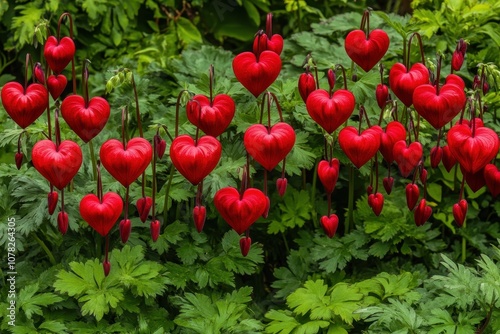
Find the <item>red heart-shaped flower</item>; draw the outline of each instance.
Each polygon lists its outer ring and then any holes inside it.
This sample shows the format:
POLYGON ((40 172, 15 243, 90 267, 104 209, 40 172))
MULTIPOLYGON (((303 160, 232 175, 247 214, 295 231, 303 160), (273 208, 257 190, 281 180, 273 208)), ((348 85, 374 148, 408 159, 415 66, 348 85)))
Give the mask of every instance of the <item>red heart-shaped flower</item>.
POLYGON ((350 117, 355 107, 355 97, 350 91, 342 89, 335 91, 332 96, 325 90, 319 89, 311 93, 307 99, 306 104, 307 111, 313 120, 321 126, 324 130, 330 134, 333 132, 350 117))
POLYGON ((234 73, 238 81, 256 97, 266 90, 277 78, 281 70, 282 63, 279 55, 272 51, 263 51, 258 58, 251 52, 245 52, 241 53, 234 58, 232 65, 234 73))
POLYGON ((457 162, 456 158, 455 158, 450 149, 448 145, 446 145, 442 147, 443 153, 442 157, 442 161, 443 165, 448 172, 450 172, 457 162))
POLYGON ((431 167, 433 168, 437 168, 442 159, 443 154, 443 150, 441 147, 437 146, 435 147, 433 147, 430 152, 430 157, 431 167))
POLYGON ((105 237, 116 223, 122 212, 123 208, 123 200, 119 195, 113 192, 107 192, 102 198, 102 202, 95 194, 88 194, 84 196, 80 202, 79 208, 81 217, 96 231, 102 236, 105 237))
POLYGON ((263 214, 266 209, 267 203, 267 199, 263 192, 258 189, 253 188, 249 188, 241 195, 235 188, 229 187, 218 190, 214 197, 214 203, 217 210, 228 224, 239 234, 244 232, 263 214))
POLYGON ((318 165, 318 176, 325 189, 326 193, 332 193, 336 185, 338 179, 339 173, 340 163, 337 158, 333 158, 329 161, 325 160, 321 160, 318 165))
POLYGON ((467 172, 461 165, 460 167, 461 171, 465 180, 467 184, 473 192, 476 192, 485 186, 486 186, 486 181, 484 175, 484 168, 480 169, 480 170, 474 173, 467 172))
POLYGON ((270 171, 274 169, 278 163, 284 159, 294 146, 296 136, 292 127, 289 124, 282 122, 277 123, 269 129, 265 126, 261 124, 254 124, 247 129, 244 135, 244 145, 249 154, 267 170, 270 171))
POLYGON ((230 96, 223 94, 219 94, 210 102, 209 98, 204 95, 196 95, 187 103, 186 108, 187 116, 190 122, 201 129, 205 134, 216 137, 223 133, 232 121, 235 111, 235 104, 233 100, 230 96))
POLYGON ((448 132, 447 137, 448 144, 450 151, 464 169, 466 171, 470 173, 475 173, 482 169, 497 155, 499 147, 499 139, 496 132, 486 127, 476 127, 475 130, 474 136, 472 136, 472 130, 469 126, 462 124, 452 126, 448 132))
POLYGON ((426 205, 426 199, 422 198, 419 204, 416 208, 414 212, 414 219, 416 226, 421 226, 425 224, 425 223, 430 217, 432 213, 432 209, 430 206, 426 205))
POLYGON ((380 108, 384 108, 388 100, 389 94, 389 88, 387 85, 383 84, 378 84, 376 88, 376 97, 377 103, 380 108))
POLYGON ((379 216, 383 208, 384 202, 384 197, 382 193, 378 192, 374 194, 370 194, 368 197, 368 202, 373 211, 376 216, 379 216))
POLYGON ((32 124, 46 109, 48 105, 48 94, 47 90, 43 85, 36 83, 29 84, 25 92, 23 86, 17 82, 8 82, 2 87, 1 94, 2 105, 11 118, 23 129, 32 124))
POLYGON ((320 220, 320 222, 322 226, 324 231, 327 235, 331 239, 335 234, 338 227, 339 220, 337 215, 335 214, 330 214, 330 216, 322 216, 320 220))
POLYGON ((110 107, 108 102, 104 99, 100 97, 94 97, 86 103, 83 97, 78 95, 70 95, 64 99, 61 105, 61 113, 66 122, 73 131, 86 143, 99 134, 106 124, 110 114, 110 107))
POLYGON ((390 42, 389 38, 386 32, 380 29, 371 30, 367 39, 366 33, 362 30, 357 29, 350 32, 346 37, 344 46, 347 54, 352 60, 366 72, 372 69, 382 58, 388 50, 390 42))
POLYGON ((379 149, 382 155, 388 164, 390 164, 394 161, 393 150, 395 143, 401 140, 405 140, 406 136, 406 130, 404 126, 400 122, 396 121, 392 121, 387 124, 384 132, 381 133, 380 147, 379 149))
POLYGON ((404 178, 408 177, 413 170, 418 164, 421 161, 423 153, 423 149, 420 142, 413 142, 408 146, 405 140, 400 140, 394 144, 393 151, 394 160, 395 160, 399 168, 400 173, 404 178))
POLYGON ((340 131, 338 138, 339 144, 341 148, 354 165, 359 169, 375 155, 379 149, 380 143, 380 133, 378 130, 370 128, 363 131, 359 135, 357 128, 351 126, 347 126, 340 131))
POLYGON ((181 135, 174 139, 170 148, 170 155, 172 162, 178 171, 189 181, 194 185, 199 184, 217 165, 221 156, 222 151, 222 147, 219 141, 215 138, 211 136, 204 136, 198 139, 197 143, 188 135, 181 135))
POLYGON ((287 179, 285 178, 278 178, 276 182, 276 186, 279 194, 282 198, 284 196, 287 188, 287 179))
POLYGON ((424 84, 416 87, 413 93, 413 104, 416 111, 436 129, 439 129, 449 122, 464 108, 466 101, 466 96, 463 88, 464 84, 456 84, 456 76, 452 76, 450 80, 447 79, 446 83, 437 90, 437 87, 429 84, 424 84))
POLYGON ((415 63, 408 72, 406 66, 400 63, 395 63, 392 67, 389 74, 389 79, 390 87, 396 96, 409 108, 413 103, 413 95, 414 91, 418 86, 429 83, 429 70, 421 63, 415 63))
POLYGON ((67 85, 67 77, 61 74, 57 74, 59 75, 50 75, 47 80, 47 86, 51 96, 55 100, 60 96, 66 87, 67 85))
POLYGON ((63 37, 59 42, 55 36, 49 36, 45 44, 44 49, 44 56, 49 66, 55 74, 60 74, 73 58, 75 53, 75 47, 74 43, 72 39, 68 37, 63 37))
POLYGON ((102 164, 109 173, 124 186, 127 187, 135 181, 145 170, 151 161, 152 157, 152 148, 150 143, 143 138, 132 138, 124 148, 122 141, 111 139, 107 141, 101 146, 100 153, 100 157, 102 164))
POLYGON ((42 176, 44 176, 52 185, 61 190, 66 186, 77 173, 82 163, 82 152, 79 146, 74 142, 67 140, 62 141, 57 149, 56 144, 50 140, 41 140, 34 145, 32 152, 32 161, 34 166, 42 176))
POLYGON ((386 192, 389 196, 392 191, 393 186, 394 182, 394 178, 392 177, 384 177, 383 180, 383 185, 386 192))
POLYGON ((268 50, 274 52, 278 55, 280 55, 282 51, 284 43, 282 36, 278 34, 274 34, 270 37, 265 33, 257 34, 254 39, 253 46, 253 53, 258 57, 264 51, 268 50))
POLYGON ((484 169, 484 177, 488 188, 493 197, 496 198, 500 193, 500 172, 497 167, 493 164, 487 164, 484 169))

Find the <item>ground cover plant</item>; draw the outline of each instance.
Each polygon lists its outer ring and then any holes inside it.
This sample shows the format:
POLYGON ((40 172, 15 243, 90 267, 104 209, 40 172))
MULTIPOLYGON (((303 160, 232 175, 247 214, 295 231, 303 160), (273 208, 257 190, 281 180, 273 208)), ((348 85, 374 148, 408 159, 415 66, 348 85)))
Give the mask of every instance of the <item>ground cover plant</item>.
POLYGON ((0 243, 4 251, 0 308, 2 332, 25 333, 491 333, 500 332, 500 294, 499 205, 500 173, 496 162, 499 146, 498 103, 499 6, 495 0, 412 1, 410 14, 396 14, 405 6, 364 1, 289 1, 136 1, 119 6, 114 2, 73 1, 65 7, 54 1, 2 2, 2 37, 0 139, 0 243))

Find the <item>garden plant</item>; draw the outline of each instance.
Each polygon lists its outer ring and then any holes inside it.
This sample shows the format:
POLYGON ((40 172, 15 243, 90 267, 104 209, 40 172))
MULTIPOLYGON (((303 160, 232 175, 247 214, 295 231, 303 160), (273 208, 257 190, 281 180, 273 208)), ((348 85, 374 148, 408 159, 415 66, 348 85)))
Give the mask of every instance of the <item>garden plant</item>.
POLYGON ((263 0, 199 1, 109 0, 34 1, 0 0, 0 90, 0 245, 3 249, 0 296, 0 333, 306 333, 500 333, 500 224, 499 115, 500 3, 494 0, 328 1, 263 0))

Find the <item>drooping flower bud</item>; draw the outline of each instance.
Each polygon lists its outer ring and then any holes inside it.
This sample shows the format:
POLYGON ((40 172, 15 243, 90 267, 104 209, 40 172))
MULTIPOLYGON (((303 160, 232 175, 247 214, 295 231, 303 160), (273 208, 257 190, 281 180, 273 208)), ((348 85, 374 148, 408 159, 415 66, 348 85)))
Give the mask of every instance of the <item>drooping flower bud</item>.
POLYGON ((57 220, 58 228, 61 234, 65 235, 68 229, 69 222, 68 215, 66 212, 59 212, 57 220))
POLYGON ((431 150, 430 155, 431 167, 433 168, 437 168, 442 159, 443 154, 443 150, 442 148, 438 146, 439 147, 433 147, 431 150))
POLYGON ((384 189, 385 189, 387 194, 389 195, 392 191, 394 180, 394 178, 392 177, 384 177, 383 182, 384 189))
POLYGON ((140 220, 144 223, 147 219, 151 208, 153 203, 151 197, 147 196, 145 197, 139 198, 136 203, 136 205, 140 218, 140 220))
POLYGON ((411 183, 406 186, 406 195, 407 205, 410 211, 414 209, 417 203, 420 193, 418 185, 414 183, 411 183))
POLYGON ((161 225, 159 220, 152 220, 150 224, 150 231, 153 242, 156 242, 158 238, 160 233, 160 229, 161 225))
POLYGON ((103 260, 103 269, 105 276, 108 276, 111 268, 111 262, 110 264, 109 260, 105 260, 104 262, 103 260))
POLYGON ((206 217, 206 210, 205 206, 202 206, 198 205, 193 208, 193 218, 195 226, 198 232, 201 233, 203 229, 205 223, 206 217))
POLYGON ((423 197, 420 202, 418 206, 416 208, 414 212, 414 217, 415 223, 417 226, 421 226, 425 224, 425 223, 430 217, 432 213, 432 209, 430 206, 426 205, 426 201, 423 197))
POLYGON ((420 181, 425 185, 426 183, 428 174, 427 169, 423 168, 422 168, 419 175, 420 181))
POLYGON ((53 192, 49 192, 47 197, 48 201, 48 211, 49 215, 52 215, 54 212, 58 202, 58 193, 55 191, 51 191, 53 192))
POLYGON ((15 155, 15 163, 18 170, 20 169, 22 164, 23 158, 23 153, 21 152, 17 152, 15 155))
POLYGON ((119 228, 120 234, 122 242, 125 243, 127 242, 131 232, 131 223, 130 219, 123 219, 120 221, 119 228))
POLYGON ((465 220, 468 208, 468 204, 466 200, 462 198, 459 202, 454 204, 452 210, 455 221, 459 227, 462 227, 465 220))
POLYGON ((452 56, 451 65, 452 69, 455 71, 459 71, 461 68, 463 64, 464 60, 464 55, 460 52, 458 51, 454 51, 452 56))
POLYGON ((160 135, 155 135, 154 138, 156 154, 158 158, 159 159, 161 160, 165 152, 166 148, 166 141, 159 136, 160 135))
POLYGON ((307 73, 302 73, 299 78, 298 85, 298 89, 301 97, 304 102, 306 102, 309 95, 311 93, 315 90, 316 90, 316 83, 313 75, 308 71, 305 72, 307 73))
POLYGON ((385 105, 387 101, 389 94, 389 90, 387 85, 382 84, 378 84, 376 90, 376 97, 377 103, 380 108, 383 108, 385 105))
POLYGON ((331 69, 329 69, 327 73, 327 77, 330 90, 333 90, 333 88, 335 85, 336 79, 335 72, 331 69))
POLYGON ((35 65, 34 70, 34 74, 36 79, 40 84, 44 85, 45 83, 45 76, 43 68, 40 62, 37 62, 35 65))
POLYGON ((280 196, 283 197, 286 191, 287 185, 287 179, 285 178, 278 178, 276 182, 277 189, 280 196))
POLYGON ((247 256, 249 251, 251 247, 251 238, 249 237, 242 237, 239 242, 242 255, 245 257, 247 256))
POLYGON ((331 238, 336 235, 335 234, 338 226, 339 220, 337 215, 335 214, 330 214, 330 216, 326 216, 326 215, 321 217, 320 222, 322 226, 324 231, 327 235, 330 239, 331 238))

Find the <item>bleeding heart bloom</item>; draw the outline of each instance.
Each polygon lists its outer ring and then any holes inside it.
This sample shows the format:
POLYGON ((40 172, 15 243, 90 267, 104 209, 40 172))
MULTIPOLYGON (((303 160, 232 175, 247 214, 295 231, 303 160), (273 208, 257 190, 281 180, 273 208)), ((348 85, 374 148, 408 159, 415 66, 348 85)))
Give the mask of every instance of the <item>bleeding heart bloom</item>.
POLYGON ((139 213, 140 219, 143 223, 147 220, 149 213, 153 203, 152 198, 148 196, 140 198, 136 201, 136 206, 139 213))
POLYGON ((388 49, 390 42, 389 38, 386 32, 380 29, 376 29, 371 31, 367 37, 366 34, 363 30, 352 30, 346 37, 345 42, 345 48, 346 52, 351 59, 366 72, 370 71, 382 58, 384 56, 388 49))
POLYGON ((484 169, 484 177, 488 188, 493 197, 496 198, 500 193, 500 172, 497 167, 493 164, 487 164, 484 169))
POLYGON ((278 178, 276 182, 276 186, 279 194, 282 198, 284 196, 287 188, 287 179, 285 178, 278 178))
POLYGON ((443 165, 448 172, 450 172, 452 168, 456 165, 457 161, 453 154, 452 154, 448 145, 446 145, 442 147, 443 151, 442 160, 443 165))
POLYGON ((389 79, 390 87, 394 93, 403 103, 406 107, 410 107, 413 103, 413 95, 414 91, 418 86, 429 83, 429 70, 421 63, 415 63, 408 72, 407 67, 400 63, 395 63, 392 67, 389 74, 389 79))
POLYGON ((338 179, 339 173, 340 163, 337 158, 333 158, 329 161, 325 160, 320 161, 318 165, 318 176, 325 189, 326 193, 332 193, 336 185, 338 179))
POLYGON ((442 159, 443 155, 443 149, 440 147, 433 147, 431 150, 430 155, 431 167, 433 168, 437 168, 442 159))
POLYGON ((216 137, 222 134, 230 124, 235 114, 235 105, 234 101, 230 96, 223 94, 218 94, 211 102, 206 95, 196 95, 187 103, 186 107, 187 117, 192 124, 199 127, 205 134, 216 137))
POLYGON ((232 65, 235 76, 240 83, 256 97, 257 97, 269 87, 277 78, 281 70, 282 63, 279 55, 271 51, 264 51, 257 57, 253 52, 245 52, 241 53, 234 58, 232 65))
POLYGON ((401 140, 405 140, 406 136, 406 130, 404 126, 400 122, 396 121, 392 121, 387 124, 384 132, 381 133, 380 146, 379 150, 384 158, 389 165, 394 161, 394 157, 393 153, 394 145, 397 142, 401 140))
POLYGON ((222 146, 218 140, 211 136, 202 136, 195 144, 195 140, 188 135, 181 135, 174 139, 170 147, 170 157, 177 170, 189 181, 194 185, 199 184, 216 166, 220 159, 222 151, 222 146))
POLYGON ((378 84, 376 88, 376 97, 377 103, 380 108, 382 108, 385 106, 388 99, 389 93, 389 89, 387 85, 383 84, 378 84))
POLYGON ((44 49, 44 56, 49 66, 55 74, 60 74, 73 58, 76 50, 74 43, 72 39, 68 37, 63 37, 59 42, 55 36, 49 36, 45 44, 44 49))
POLYGON ((288 154, 294 146, 296 137, 294 129, 286 123, 282 122, 278 122, 273 127, 269 128, 261 124, 256 124, 252 125, 245 131, 244 138, 244 145, 249 154, 267 170, 270 171, 274 169, 280 161, 282 161, 288 154))
POLYGON ((123 200, 119 195, 113 192, 109 192, 103 195, 101 201, 95 194, 88 194, 84 196, 80 202, 80 215, 90 226, 102 236, 105 237, 116 223, 122 212, 123 208, 123 200))
POLYGON ((67 79, 64 75, 60 74, 56 75, 50 75, 47 80, 47 86, 51 96, 55 100, 62 94, 67 85, 67 79))
POLYGON ((330 216, 322 216, 320 220, 320 222, 322 226, 324 231, 327 235, 331 239, 335 234, 338 227, 339 220, 337 215, 335 214, 330 214, 330 216))
POLYGON ((393 186, 394 182, 394 178, 392 177, 384 177, 383 182, 384 189, 385 189, 387 194, 389 195, 392 191, 393 186))
POLYGON ((271 36, 269 36, 265 33, 260 33, 255 36, 253 43, 253 52, 258 59, 262 52, 267 50, 274 52, 279 56, 282 51, 284 43, 282 36, 278 34, 274 34, 271 36))
POLYGON ((363 131, 360 135, 354 126, 347 126, 340 131, 338 138, 339 144, 341 148, 354 165, 359 169, 371 159, 378 152, 380 144, 380 133, 378 130, 370 128, 363 131))
POLYGON ((468 172, 461 166, 460 168, 464 178, 466 182, 469 186, 473 192, 476 192, 482 188, 486 185, 486 181, 484 175, 484 168, 475 173, 472 173, 468 172))
POLYGON ((368 196, 368 202, 373 211, 376 216, 380 215, 383 208, 384 202, 384 197, 382 193, 378 192, 374 194, 373 193, 368 196))
POLYGON ((420 142, 413 142, 409 145, 407 145, 405 140, 400 140, 394 144, 393 151, 393 155, 395 160, 398 165, 400 173, 404 178, 408 177, 422 159, 423 151, 422 146, 420 142))
POLYGON ((249 188, 241 195, 235 188, 229 187, 218 190, 214 197, 214 203, 216 208, 224 219, 238 234, 242 234, 244 232, 265 212, 267 205, 267 199, 263 192, 255 188, 249 188))
POLYGON ((47 90, 43 85, 36 83, 29 84, 25 91, 23 86, 17 82, 9 82, 2 87, 1 94, 2 105, 13 121, 17 123, 20 127, 24 129, 33 123, 46 109, 48 105, 48 94, 47 90))
POLYGON ((306 104, 306 109, 313 120, 321 126, 324 130, 330 134, 332 133, 350 117, 354 110, 355 106, 355 96, 349 91, 344 89, 340 89, 334 92, 332 96, 325 90, 319 89, 312 92, 307 99, 306 104))
POLYGON ((426 205, 426 201, 423 197, 420 202, 418 206, 416 208, 414 212, 414 217, 415 223, 417 226, 421 226, 425 224, 425 223, 430 217, 432 213, 432 209, 430 206, 426 205))

